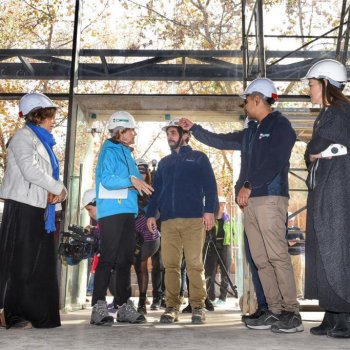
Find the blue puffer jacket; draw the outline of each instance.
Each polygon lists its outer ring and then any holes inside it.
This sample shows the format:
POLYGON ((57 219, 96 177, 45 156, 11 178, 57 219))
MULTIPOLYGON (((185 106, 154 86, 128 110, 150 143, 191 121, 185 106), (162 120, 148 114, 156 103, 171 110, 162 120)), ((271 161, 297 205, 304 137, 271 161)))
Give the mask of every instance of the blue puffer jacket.
POLYGON ((171 155, 164 157, 159 163, 154 182, 154 192, 150 200, 147 210, 147 217, 155 217, 158 209, 160 212, 160 217, 161 221, 177 218, 198 218, 203 216, 204 212, 213 213, 215 206, 217 194, 217 189, 215 177, 210 163, 208 158, 203 152, 195 151, 189 146, 184 146, 180 148, 179 153, 173 151, 171 155))
POLYGON ((131 176, 135 176, 141 179, 142 178, 132 156, 130 148, 122 144, 111 139, 104 141, 98 160, 96 171, 96 188, 97 196, 96 200, 97 214, 98 219, 116 214, 129 213, 134 213, 136 217, 138 212, 137 195, 137 191, 133 189, 129 189, 127 199, 103 199, 99 198, 99 192, 100 184, 108 190, 114 190, 126 188, 132 186, 130 179, 131 176))
POLYGON ((274 111, 265 117, 257 128, 255 122, 250 122, 248 128, 242 131, 223 134, 217 134, 210 132, 195 124, 191 129, 195 138, 201 142, 212 147, 225 150, 241 150, 241 172, 236 187, 236 195, 246 181, 249 181, 252 187, 251 197, 272 195, 289 197, 288 181, 289 161, 292 149, 296 140, 296 135, 289 121, 278 111, 274 111))

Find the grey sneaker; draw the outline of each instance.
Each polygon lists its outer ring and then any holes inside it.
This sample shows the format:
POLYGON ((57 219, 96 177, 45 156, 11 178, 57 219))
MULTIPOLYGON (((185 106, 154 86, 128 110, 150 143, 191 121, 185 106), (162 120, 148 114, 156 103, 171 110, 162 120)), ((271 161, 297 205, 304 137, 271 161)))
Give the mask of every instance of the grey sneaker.
POLYGON ((93 307, 91 317, 90 324, 99 325, 104 325, 109 326, 113 325, 114 321, 113 317, 109 315, 106 301, 102 300, 98 300, 96 304, 93 307))
POLYGON ((192 324, 201 324, 205 323, 205 312, 203 308, 199 307, 194 307, 192 311, 192 316, 191 321, 192 319, 192 324))
POLYGON ((179 310, 173 307, 167 307, 165 311, 161 316, 160 319, 160 323, 173 323, 178 321, 179 310))
POLYGON ((252 319, 247 319, 247 318, 244 320, 245 324, 248 328, 254 329, 263 330, 271 329, 271 327, 274 323, 278 322, 281 315, 279 315, 275 314, 270 311, 266 311, 266 312, 261 314, 260 317, 252 319))
POLYGON ((297 314, 293 312, 287 311, 282 311, 282 313, 278 322, 274 323, 271 327, 271 331, 275 333, 293 333, 305 331, 302 322, 301 317, 299 313, 297 314))
POLYGON ((134 324, 137 323, 143 323, 147 322, 145 316, 138 312, 137 311, 132 301, 128 299, 127 303, 125 303, 118 309, 117 314, 117 322, 126 322, 134 324))

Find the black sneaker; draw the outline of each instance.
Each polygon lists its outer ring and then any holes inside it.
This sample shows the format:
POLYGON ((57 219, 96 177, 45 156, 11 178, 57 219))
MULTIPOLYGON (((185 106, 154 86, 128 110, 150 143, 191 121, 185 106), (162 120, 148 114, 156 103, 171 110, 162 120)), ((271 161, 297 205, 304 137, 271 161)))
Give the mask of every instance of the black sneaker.
POLYGON ((275 333, 293 333, 305 331, 304 330, 300 314, 298 313, 287 311, 282 311, 282 313, 279 319, 279 321, 274 323, 271 327, 271 331, 275 333))
POLYGON ((182 311, 182 313, 192 313, 192 308, 190 302, 182 311))
POLYGON ((161 299, 159 298, 153 298, 152 305, 151 303, 150 309, 153 310, 159 310, 161 306, 161 299))
POLYGON ((137 312, 143 315, 146 315, 147 313, 146 305, 145 304, 141 305, 143 304, 139 304, 137 310, 137 312))
POLYGON ((245 325, 249 328, 253 329, 264 330, 271 329, 272 325, 279 321, 279 317, 282 315, 275 314, 270 311, 267 311, 261 315, 257 318, 251 319, 245 319, 245 325))
POLYGON ((262 309, 258 308, 253 314, 247 315, 243 315, 241 319, 244 323, 246 319, 256 319, 260 317, 262 315, 267 312, 267 309, 262 309))
POLYGON ((205 309, 209 311, 214 311, 214 307, 213 303, 208 299, 210 298, 206 298, 205 301, 205 309))
POLYGON ((162 297, 160 307, 163 308, 167 309, 165 308, 167 308, 165 299, 163 298, 162 297))

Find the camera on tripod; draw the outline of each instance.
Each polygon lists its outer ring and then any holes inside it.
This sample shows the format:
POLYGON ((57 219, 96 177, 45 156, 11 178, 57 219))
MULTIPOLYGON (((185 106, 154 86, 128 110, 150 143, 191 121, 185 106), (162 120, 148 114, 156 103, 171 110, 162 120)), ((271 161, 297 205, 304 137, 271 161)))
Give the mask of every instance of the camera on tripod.
POLYGON ((77 265, 81 260, 93 257, 98 249, 98 243, 95 235, 84 229, 83 227, 75 225, 68 225, 68 232, 61 232, 61 242, 59 246, 58 253, 69 265, 77 265))

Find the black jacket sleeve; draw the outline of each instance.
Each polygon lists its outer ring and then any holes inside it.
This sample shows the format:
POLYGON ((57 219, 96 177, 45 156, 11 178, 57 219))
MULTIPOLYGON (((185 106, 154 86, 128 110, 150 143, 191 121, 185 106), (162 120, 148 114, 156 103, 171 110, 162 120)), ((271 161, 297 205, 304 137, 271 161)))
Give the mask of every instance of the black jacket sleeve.
POLYGON ((209 146, 222 150, 241 150, 241 146, 243 137, 243 131, 241 131, 224 134, 223 133, 217 134, 204 129, 200 125, 194 124, 190 130, 195 138, 199 141, 209 146))

